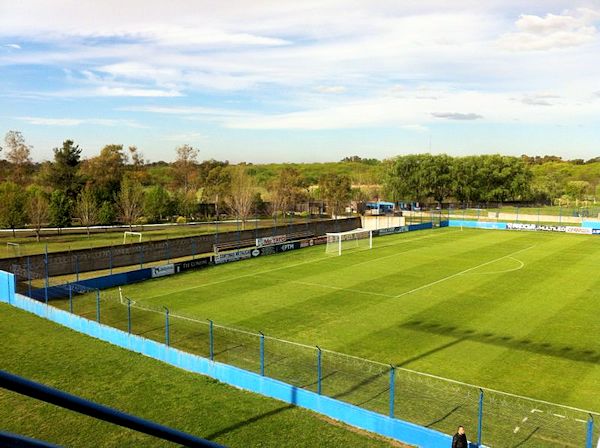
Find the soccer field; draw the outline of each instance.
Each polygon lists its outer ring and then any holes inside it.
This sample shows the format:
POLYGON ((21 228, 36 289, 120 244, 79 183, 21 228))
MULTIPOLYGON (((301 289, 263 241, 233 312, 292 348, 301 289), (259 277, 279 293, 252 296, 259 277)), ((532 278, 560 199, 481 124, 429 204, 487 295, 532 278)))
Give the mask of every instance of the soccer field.
MULTIPOLYGON (((593 236, 445 228, 374 238, 372 250, 345 251, 341 256, 326 255, 324 246, 232 263, 127 286, 122 291, 140 307, 168 307, 171 313, 203 320, 210 319, 219 324, 313 346, 507 392, 596 411, 600 400, 600 288, 600 238, 593 236)), ((419 419, 418 413, 426 413, 425 397, 406 396, 398 404, 400 416, 447 431, 461 421, 477 421, 470 404, 466 415, 450 408, 448 416, 438 408, 429 418, 419 419), (443 424, 433 420, 443 417, 443 424)), ((378 382, 382 392, 361 401, 347 397, 348 392, 339 392, 339 397, 385 413, 387 409, 384 369, 361 382, 378 382)), ((192 324, 172 320, 172 344, 185 349, 206 339, 200 330, 190 337, 192 324)), ((506 426, 520 438, 518 422, 536 410, 535 406, 507 418, 506 426)), ((160 339, 165 331, 159 314, 154 325, 135 332, 160 339)), ((336 370, 332 369, 323 379, 324 394, 336 388, 336 370)), ((543 424, 551 426, 562 418, 560 413, 543 424)), ((453 400, 451 389, 440 391, 447 399, 453 400)), ((294 354, 278 351, 280 358, 294 358, 294 354)), ((229 346, 222 352, 234 351, 244 344, 239 342, 235 347, 229 346)), ((242 367, 257 369, 255 365, 241 363, 242 367)), ((531 446, 543 446, 535 438, 531 446)), ((141 312, 134 309, 133 322, 141 312)), ((216 356, 217 361, 236 362, 216 356)))

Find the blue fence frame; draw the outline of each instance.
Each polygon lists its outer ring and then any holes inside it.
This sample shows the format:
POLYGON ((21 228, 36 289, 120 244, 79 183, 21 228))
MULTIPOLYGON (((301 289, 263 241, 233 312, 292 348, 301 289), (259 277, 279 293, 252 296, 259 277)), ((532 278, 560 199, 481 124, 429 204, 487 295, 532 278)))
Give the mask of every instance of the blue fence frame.
POLYGON ((185 352, 158 342, 125 332, 53 307, 14 292, 14 275, 0 271, 0 284, 7 285, 0 289, 0 300, 71 329, 134 352, 139 353, 186 370, 211 377, 227 384, 317 412, 350 425, 413 445, 431 448, 447 448, 451 441, 451 437, 437 431, 384 415, 270 378, 261 374, 248 371, 185 352))

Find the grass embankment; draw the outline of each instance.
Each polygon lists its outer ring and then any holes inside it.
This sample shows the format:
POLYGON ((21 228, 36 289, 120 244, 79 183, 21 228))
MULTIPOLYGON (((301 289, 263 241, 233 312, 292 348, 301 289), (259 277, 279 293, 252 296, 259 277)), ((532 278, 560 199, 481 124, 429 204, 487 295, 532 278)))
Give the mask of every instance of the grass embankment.
MULTIPOLYGON (((328 420, 313 413, 233 388, 208 378, 187 372, 74 332, 4 304, 0 304, 0 368, 65 391, 233 447, 337 447, 341 446, 364 447, 400 446, 391 442, 328 420)), ((71 447, 161 447, 175 445, 0 389, 0 430, 22 434, 71 447)))

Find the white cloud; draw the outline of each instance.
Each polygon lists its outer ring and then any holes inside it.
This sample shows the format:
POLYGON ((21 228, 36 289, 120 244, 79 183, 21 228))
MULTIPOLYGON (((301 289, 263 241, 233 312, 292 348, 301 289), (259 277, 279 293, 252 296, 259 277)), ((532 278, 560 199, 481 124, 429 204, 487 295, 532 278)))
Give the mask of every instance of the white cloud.
POLYGON ((431 115, 436 118, 442 118, 452 120, 459 120, 461 121, 482 119, 484 117, 482 115, 474 113, 468 113, 446 112, 433 112, 431 115))
POLYGON ((331 94, 338 94, 346 92, 346 87, 342 86, 319 86, 315 88, 315 90, 320 93, 331 94))
POLYGON ((15 118, 33 125, 48 126, 67 127, 83 125, 106 126, 118 126, 138 128, 142 128, 146 127, 134 121, 128 120, 102 119, 78 118, 57 118, 43 117, 21 116, 15 118))
POLYGON ((5 44, 1 46, 7 48, 15 49, 19 50, 23 48, 18 44, 5 44))
POLYGON ((519 31, 505 34, 500 40, 500 44, 503 48, 513 51, 538 51, 579 46, 594 41, 597 36, 597 29, 593 24, 594 10, 580 10, 572 13, 566 13, 559 15, 547 13, 544 17, 533 15, 521 15, 515 24, 519 31))
POLYGON ((154 89, 133 88, 123 87, 116 87, 102 86, 104 87, 99 87, 90 92, 89 91, 89 96, 104 96, 127 97, 174 97, 183 96, 180 92, 171 90, 169 91, 154 89))
POLYGON ((162 140, 175 142, 179 142, 183 144, 185 143, 201 141, 206 139, 206 136, 198 132, 192 132, 187 132, 168 135, 163 137, 162 140))
POLYGON ((525 95, 518 100, 526 105, 543 106, 550 106, 554 105, 553 100, 560 98, 560 96, 554 94, 542 93, 534 94, 525 95))

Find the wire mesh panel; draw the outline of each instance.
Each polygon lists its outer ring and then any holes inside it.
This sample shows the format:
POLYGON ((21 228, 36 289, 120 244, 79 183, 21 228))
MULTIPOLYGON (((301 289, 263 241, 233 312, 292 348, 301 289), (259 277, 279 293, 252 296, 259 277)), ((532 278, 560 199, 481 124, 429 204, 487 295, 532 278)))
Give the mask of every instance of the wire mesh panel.
POLYGON ((483 443, 488 446, 525 447, 586 447, 587 424, 589 417, 586 413, 565 407, 522 398, 491 391, 484 391, 484 413, 482 437, 483 443))
POLYGON ((317 349, 312 347, 301 345, 266 337, 265 340, 265 375, 308 390, 317 391, 318 380, 317 363, 317 349))
POLYGON ((322 372, 322 394, 372 410, 388 414, 390 389, 390 366, 329 351, 323 349, 321 358, 322 372))
POLYGON ((419 374, 410 370, 398 369, 396 374, 395 395, 395 417, 450 434, 454 432, 459 425, 463 425, 467 431, 470 440, 476 440, 478 417, 479 391, 476 387, 470 387, 445 381, 432 377, 419 374))
POLYGON ((180 316, 175 314, 171 314, 169 322, 170 338, 170 345, 181 350, 208 358, 210 355, 209 326, 208 322, 202 321, 184 316, 180 316))
MULTIPOLYGON (((478 387, 402 368, 396 368, 383 364, 351 356, 253 333, 170 312, 166 308, 140 303, 116 290, 99 291, 73 283, 43 285, 37 275, 32 275, 32 286, 35 298, 44 301, 47 295, 50 305, 128 332, 189 352, 286 382, 292 385, 303 388, 386 415, 392 413, 397 418, 450 434, 460 425, 464 426, 471 441, 476 441, 480 434, 483 445, 495 447, 586 447, 590 415, 585 411, 478 387)), ((600 415, 594 414, 595 423, 593 441, 597 441, 599 435, 600 415)))
POLYGON ((213 325, 213 350, 214 360, 255 372, 260 371, 260 343, 258 334, 254 334, 217 325, 213 325))

